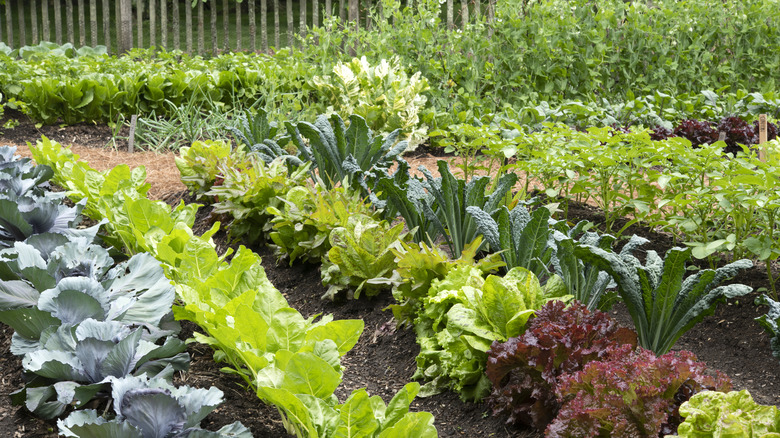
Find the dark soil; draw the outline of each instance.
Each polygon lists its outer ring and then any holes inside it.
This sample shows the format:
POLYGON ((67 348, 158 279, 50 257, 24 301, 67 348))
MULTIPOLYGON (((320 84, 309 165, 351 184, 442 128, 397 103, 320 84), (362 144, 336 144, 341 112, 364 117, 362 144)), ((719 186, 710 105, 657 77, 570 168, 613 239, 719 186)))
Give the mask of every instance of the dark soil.
MULTIPOLYGON (((343 382, 336 394, 342 401, 355 389, 366 387, 370 395, 380 395, 386 402, 405 384, 409 382, 415 369, 415 358, 419 350, 412 330, 395 330, 391 312, 382 310, 393 302, 389 293, 374 298, 340 302, 320 301, 325 289, 320 283, 319 266, 305 264, 276 266, 274 256, 268 247, 251 248, 262 256, 268 278, 304 317, 322 313, 332 313, 336 319, 361 318, 366 325, 359 344, 341 360, 344 367, 343 382)), ((748 389, 759 403, 780 405, 780 384, 774 380, 780 373, 780 361, 772 356, 768 336, 754 319, 767 311, 753 304, 755 295, 721 304, 714 313, 682 337, 675 348, 691 350, 712 368, 722 371, 732 378, 735 389, 748 389)), ((234 421, 241 421, 251 429, 255 437, 287 437, 277 410, 262 404, 240 378, 220 371, 221 365, 214 362, 210 348, 193 342, 188 348, 192 361, 190 371, 177 377, 176 383, 202 387, 216 386, 224 392, 224 404, 204 420, 203 427, 213 430, 234 421)), ((432 412, 441 437, 535 437, 541 434, 505 426, 501 420, 492 418, 485 404, 462 403, 453 392, 414 401, 412 409, 432 412)), ((4 326, 0 331, 0 437, 56 437, 56 422, 47 422, 34 418, 23 407, 11 406, 8 394, 22 387, 21 361, 8 352, 12 330, 4 326)), ((44 135, 56 134, 66 141, 84 145, 95 139, 93 145, 103 147, 107 128, 81 124, 75 128, 57 129, 44 135)), ((633 225, 626 234, 637 233, 652 240, 646 247, 662 254, 675 244, 671 236, 633 225)), ((736 280, 756 288, 767 286, 763 265, 740 275, 736 280)), ((602 222, 598 211, 588 206, 571 206, 569 220, 587 219, 597 223, 602 222)), ((0 144, 11 143, 9 137, 26 135, 23 141, 35 141, 42 134, 32 125, 22 127, 24 133, 17 134, 15 129, 2 131, 0 144)), ((226 222, 203 209, 194 228, 202 232, 215 220, 226 222)), ((611 314, 627 325, 632 324, 624 309, 617 305, 611 314)), ((230 246, 223 232, 214 237, 219 249, 223 250, 230 246)), ((180 194, 167 197, 167 202, 192 201, 186 195, 180 194)), ((188 338, 196 326, 184 322, 182 336, 188 338)))

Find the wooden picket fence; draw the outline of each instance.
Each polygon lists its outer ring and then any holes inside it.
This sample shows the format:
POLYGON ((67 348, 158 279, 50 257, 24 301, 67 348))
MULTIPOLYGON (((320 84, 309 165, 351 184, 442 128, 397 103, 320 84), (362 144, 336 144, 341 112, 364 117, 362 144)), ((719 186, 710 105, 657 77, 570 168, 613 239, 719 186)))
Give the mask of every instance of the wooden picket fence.
MULTIPOLYGON (((266 51, 271 47, 294 46, 296 30, 304 34, 309 26, 321 26, 329 15, 337 15, 343 20, 370 27, 371 23, 368 11, 381 6, 381 0, 244 0, 197 0, 196 5, 190 0, 6 0, 4 7, 0 5, 0 41, 13 48, 37 44, 41 41, 68 42, 77 47, 106 45, 111 53, 123 53, 134 47, 158 47, 202 54, 223 51, 261 50, 266 51), (208 14, 210 27, 205 25, 208 14), (235 27, 231 26, 231 20, 235 20, 235 27), (210 45, 206 47, 207 35, 210 45)), ((457 0, 446 0, 446 22, 449 28, 465 25, 484 11, 489 22, 493 19, 496 0, 457 0)), ((414 0, 405 0, 405 6, 413 6, 414 0)))

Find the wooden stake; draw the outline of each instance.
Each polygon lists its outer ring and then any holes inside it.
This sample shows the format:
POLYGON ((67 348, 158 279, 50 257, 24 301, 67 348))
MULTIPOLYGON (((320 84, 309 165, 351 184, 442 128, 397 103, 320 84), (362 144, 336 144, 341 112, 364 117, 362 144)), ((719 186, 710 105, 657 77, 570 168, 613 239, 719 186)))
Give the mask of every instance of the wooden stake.
POLYGON ((136 115, 132 115, 130 125, 128 143, 128 152, 133 154, 134 150, 134 140, 137 121, 138 116, 136 115))
POLYGON ((766 114, 760 114, 759 117, 759 145, 763 145, 760 150, 759 153, 760 160, 765 162, 767 158, 767 148, 766 144, 767 140, 767 118, 766 114))

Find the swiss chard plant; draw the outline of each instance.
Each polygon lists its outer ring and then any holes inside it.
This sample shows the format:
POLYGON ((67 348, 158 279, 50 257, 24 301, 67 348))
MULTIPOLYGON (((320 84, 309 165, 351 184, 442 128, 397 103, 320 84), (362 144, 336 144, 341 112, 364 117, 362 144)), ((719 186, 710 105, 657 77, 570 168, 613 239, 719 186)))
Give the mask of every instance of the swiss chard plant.
POLYGON ((377 295, 382 289, 390 289, 395 282, 391 277, 396 266, 394 249, 398 248, 401 240, 409 240, 403 234, 404 224, 400 223, 392 227, 383 221, 377 222, 366 216, 352 216, 346 227, 337 227, 332 230, 329 237, 331 247, 321 269, 323 285, 330 286, 323 298, 334 299, 339 292, 346 289, 348 298, 358 298, 362 292, 369 297, 377 295))
POLYGON ((344 116, 355 114, 365 119, 372 130, 387 133, 399 129, 403 137, 408 143, 407 150, 412 151, 423 141, 428 128, 420 123, 420 113, 428 99, 423 93, 429 89, 427 80, 418 72, 409 77, 401 66, 399 57, 381 60, 378 65, 372 66, 364 58, 354 58, 348 63, 338 62, 333 68, 333 76, 314 76, 309 83, 328 107, 328 110, 344 116))
POLYGON ((583 436, 626 436, 654 438, 660 435, 674 433, 680 421, 677 408, 692 395, 703 390, 729 390, 731 386, 730 379, 719 373, 711 375, 704 364, 697 361, 693 354, 686 351, 671 352, 657 357, 652 351, 625 345, 614 349, 607 359, 588 362, 581 371, 562 376, 556 392, 562 405, 558 415, 546 429, 545 436, 553 438, 583 436))
POLYGON ((185 386, 176 388, 161 378, 149 378, 143 374, 137 377, 131 376, 118 378, 111 381, 112 415, 101 415, 97 410, 83 410, 72 413, 66 418, 57 421, 60 434, 67 437, 84 438, 102 436, 109 436, 117 438, 145 438, 150 436, 164 438, 184 437, 221 438, 252 438, 251 432, 239 422, 232 423, 215 432, 205 431, 199 427, 200 422, 222 402, 222 391, 214 387, 207 389, 198 389, 185 386))
POLYGON ((604 312, 590 311, 582 304, 575 300, 568 308, 562 301, 553 300, 537 311, 523 335, 510 338, 505 342, 495 341, 488 352, 486 374, 494 387, 488 400, 494 416, 508 417, 507 423, 522 424, 542 430, 554 419, 561 407, 555 394, 561 377, 581 370, 589 362, 606 358, 611 348, 623 344, 636 345, 636 333, 620 326, 604 312))
POLYGON ((618 254, 593 246, 581 245, 576 248, 574 254, 585 262, 592 264, 609 273, 618 285, 619 293, 629 312, 639 337, 639 344, 659 355, 666 353, 683 334, 706 316, 712 313, 718 302, 750 293, 753 288, 740 284, 717 286, 722 282, 734 277, 741 270, 752 267, 752 262, 744 259, 736 261, 716 270, 702 270, 684 279, 686 262, 691 258, 691 249, 671 248, 663 259, 653 250, 646 251, 644 266, 631 252, 648 241, 634 235, 618 254))

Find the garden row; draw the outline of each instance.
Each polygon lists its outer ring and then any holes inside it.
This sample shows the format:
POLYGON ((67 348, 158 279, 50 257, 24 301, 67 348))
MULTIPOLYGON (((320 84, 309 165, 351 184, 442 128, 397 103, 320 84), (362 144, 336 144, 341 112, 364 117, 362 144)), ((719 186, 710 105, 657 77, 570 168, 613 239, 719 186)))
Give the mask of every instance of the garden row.
POLYGON ((192 437, 252 437, 251 433, 238 422, 214 432, 198 429, 199 422, 222 402, 222 392, 213 387, 207 390, 172 386, 171 380, 175 372, 188 370, 190 359, 183 342, 176 337, 180 329, 171 312, 175 291, 157 261, 147 253, 140 253, 117 264, 105 248, 94 244, 100 224, 87 228, 77 227, 84 202, 66 207, 63 193, 53 193, 46 190, 53 173, 47 166, 34 166, 29 159, 14 157, 15 148, 3 147, 0 151, 0 167, 2 174, 0 237, 2 268, 0 284, 0 320, 14 329, 10 352, 21 357, 27 385, 11 395, 13 401, 44 418, 61 417, 70 406, 102 408, 102 414, 96 409, 77 410, 58 422, 60 433, 73 437, 102 436, 132 437, 185 435, 192 437))
MULTIPOLYGON (((562 369, 545 373, 535 397, 524 389, 504 388, 506 376, 516 371, 520 377, 538 373, 520 365, 534 357, 521 352, 513 361, 519 369, 494 370, 494 399, 503 391, 517 391, 518 397, 503 397, 504 412, 513 412, 518 405, 545 406, 546 420, 519 416, 514 419, 543 428, 557 413, 556 392, 564 406, 548 432, 555 437, 581 426, 609 432, 618 416, 623 423, 658 431, 666 422, 676 393, 678 403, 702 388, 725 389, 725 381, 696 377, 702 368, 683 353, 665 354, 678 337, 710 311, 720 298, 748 294, 746 286, 714 287, 750 262, 740 261, 715 271, 704 270, 682 282, 690 250, 672 250, 664 260, 649 250, 643 266, 630 252, 643 243, 636 237, 617 255, 609 249, 613 238, 586 232, 582 223, 571 229, 564 222, 551 221, 548 209, 529 210, 511 201, 507 193, 517 179, 509 173, 491 185, 488 177, 463 180, 455 178, 443 162, 439 166, 440 178, 413 179, 401 159, 394 175, 384 173, 405 145, 395 143, 395 134, 386 139, 374 138, 362 118, 351 117, 348 130, 339 117, 321 118, 314 124, 287 124, 287 132, 300 153, 289 155, 273 139, 273 128, 267 121, 254 131, 263 137, 260 142, 248 142, 258 154, 231 154, 229 145, 195 145, 182 153, 180 164, 184 180, 202 197, 217 197, 216 211, 230 212, 236 219, 231 230, 236 237, 253 230, 256 240, 265 229, 281 255, 323 259, 323 279, 335 293, 342 289, 371 296, 383 285, 392 286, 399 303, 393 311, 400 320, 414 323, 422 349, 418 361, 418 377, 439 376, 422 393, 450 388, 460 391, 464 398, 480 399, 491 390, 485 371, 488 355, 501 356, 498 340, 517 343, 528 319, 545 301, 566 295, 582 297, 595 309, 612 276, 635 322, 639 344, 662 356, 630 348, 604 344, 564 373, 562 369), (642 418, 654 418, 637 424, 631 407, 608 395, 620 386, 594 384, 603 391, 584 401, 576 388, 566 393, 563 381, 588 377, 585 386, 604 379, 633 360, 649 361, 648 370, 674 368, 676 372, 663 372, 671 380, 650 384, 657 392, 647 391, 642 418), (403 238, 376 214, 389 219, 402 215, 412 232, 403 238), (443 237, 456 260, 451 260, 431 243, 443 237), (598 418, 602 410, 592 410, 606 399, 614 400, 607 417, 598 418), (479 247, 494 253, 504 251, 473 264, 479 247), (360 203, 366 193, 382 213, 360 203), (343 202, 330 209, 316 208, 334 200, 343 202), (301 183, 308 173, 320 186, 301 183), (488 275, 506 264, 504 276, 488 275), (590 366, 585 363, 595 358, 606 359, 590 366), (485 246, 476 237, 484 233, 485 246), (387 246, 396 247, 388 257, 387 246)), ((89 196, 90 189, 77 165, 45 141, 36 154, 37 162, 49 163, 63 173, 62 184, 78 198, 89 196)), ((118 231, 129 225, 111 222, 127 248, 140 243, 143 248, 167 241, 173 226, 161 226, 155 233, 118 231)), ((247 376, 252 368, 242 353, 240 363, 229 359, 238 346, 204 339, 219 347, 229 361, 247 376)), ((115 205, 102 211, 103 215, 129 207, 115 205)), ((593 336, 587 335, 582 348, 589 349, 593 336)), ((162 252, 171 258, 170 242, 162 252)), ((132 218, 132 209, 120 215, 132 218)))
MULTIPOLYGON (((600 337, 585 329, 582 348, 601 353, 580 360, 571 339, 551 341, 546 333, 579 333, 575 326, 553 331, 547 324, 578 324, 586 310, 574 305, 574 317, 561 310, 540 310, 520 341, 526 320, 546 301, 574 297, 594 308, 609 305, 610 296, 604 294, 611 276, 634 321, 639 343, 665 358, 647 364, 648 375, 692 376, 700 372, 671 365, 673 354, 663 356, 684 331, 691 327, 721 299, 749 293, 744 286, 715 287, 751 263, 743 259, 716 271, 703 270, 683 281, 691 250, 673 249, 664 260, 649 250, 643 264, 631 255, 644 241, 634 236, 618 255, 610 251, 614 237, 588 232, 584 222, 571 228, 564 222, 551 220, 548 208, 531 211, 507 194, 517 180, 513 173, 499 172, 500 178, 479 177, 468 180, 455 178, 444 161, 438 163, 439 179, 423 169, 424 179, 412 177, 405 162, 397 155, 405 148, 394 137, 374 138, 362 118, 350 117, 348 128, 338 116, 319 118, 315 124, 286 122, 284 134, 261 116, 234 133, 242 144, 234 150, 226 143, 197 143, 182 149, 177 165, 187 186, 201 201, 212 202, 215 212, 232 214, 231 236, 247 241, 271 240, 280 259, 322 262, 322 281, 331 288, 323 298, 334 298, 336 292, 347 288, 347 298, 391 288, 398 304, 392 307, 397 321, 414 325, 421 351, 416 376, 430 381, 420 391, 423 396, 447 389, 458 391, 463 399, 479 400, 493 390, 489 400, 498 414, 510 413, 510 421, 547 429, 550 436, 561 436, 583 427, 595 432, 619 434, 630 429, 642 436, 674 432, 677 423, 661 414, 651 421, 650 394, 675 393, 681 381, 654 382, 647 387, 641 414, 612 397, 628 380, 640 378, 620 367, 656 356, 622 356, 606 345, 592 347, 593 338, 606 339, 615 326, 606 322, 600 337), (387 224, 402 215, 410 233, 399 237, 399 227, 387 224), (382 212, 371 221, 371 208, 359 200, 366 199, 382 212), (444 240, 454 261, 433 244, 444 240), (576 374, 596 358, 605 360, 588 368, 587 376, 576 374), (278 146, 291 141, 298 154, 278 146), (307 172, 316 185, 301 186, 307 172), (394 158, 398 163, 394 174, 387 173, 394 158), (547 311, 561 319, 543 321, 547 311), (555 346, 541 352, 539 345, 555 346), (560 363, 563 357, 578 358, 560 363)), ((684 399, 703 388, 725 388, 725 380, 692 377, 677 396, 684 399)), ((731 403, 739 396, 708 396, 699 397, 717 403, 731 403)), ((620 343, 631 343, 625 334, 619 334, 620 343)), ((674 411, 659 395, 658 404, 674 411)), ((634 349, 623 346, 624 355, 634 349)))
POLYGON ((367 436, 437 436, 430 413, 409 413, 408 409, 419 388, 417 383, 408 383, 386 406, 378 397, 369 397, 365 389, 354 391, 346 401, 339 403, 333 392, 341 382, 340 358, 354 346, 363 331, 363 322, 359 320, 335 321, 328 315, 306 319, 288 306, 285 299, 266 277, 258 256, 241 246, 235 254, 218 255, 210 239, 219 227, 218 223, 202 236, 194 235, 191 228, 198 205, 180 205, 173 209, 166 204, 149 200, 145 195, 149 187, 142 169, 131 171, 124 165, 103 173, 97 172, 58 145, 45 139, 34 151, 35 161, 49 164, 55 171, 54 181, 66 189, 70 196, 86 202, 84 215, 101 221, 106 231, 102 240, 130 256, 147 252, 156 259, 175 288, 180 305, 173 308, 175 319, 194 321, 207 334, 196 334, 195 339, 215 348, 217 359, 225 362, 252 387, 260 399, 277 407, 289 432, 305 437, 353 435, 359 432, 367 436))

